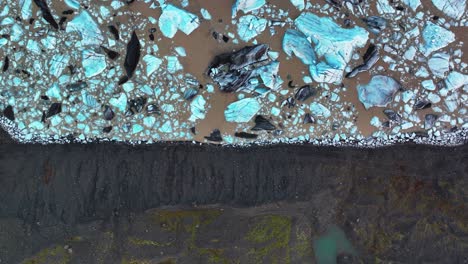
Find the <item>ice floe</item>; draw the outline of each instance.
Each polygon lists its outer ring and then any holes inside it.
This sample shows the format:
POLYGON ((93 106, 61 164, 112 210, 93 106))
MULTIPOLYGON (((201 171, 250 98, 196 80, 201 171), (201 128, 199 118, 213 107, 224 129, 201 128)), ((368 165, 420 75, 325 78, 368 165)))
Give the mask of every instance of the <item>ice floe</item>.
POLYGON ((371 81, 365 85, 358 85, 357 88, 359 100, 362 102, 366 109, 377 106, 378 107, 384 107, 392 101, 393 97, 400 88, 401 87, 399 83, 391 77, 378 75, 372 77, 371 81))

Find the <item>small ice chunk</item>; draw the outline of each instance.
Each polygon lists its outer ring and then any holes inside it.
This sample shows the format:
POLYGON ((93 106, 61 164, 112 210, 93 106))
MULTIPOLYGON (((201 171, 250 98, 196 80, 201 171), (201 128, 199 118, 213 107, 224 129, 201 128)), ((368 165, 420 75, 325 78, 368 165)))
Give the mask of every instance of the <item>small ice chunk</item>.
POLYGON ((434 51, 436 51, 445 47, 451 43, 455 41, 455 34, 452 32, 446 29, 431 22, 427 22, 427 23, 422 32, 422 36, 423 42, 419 47, 420 51, 427 57, 434 51))
POLYGON ((205 110, 206 101, 203 97, 202 95, 199 95, 194 98, 193 99, 190 104, 191 114, 189 121, 195 122, 197 119, 204 119, 206 114, 206 108, 205 110))
POLYGON ((89 78, 98 75, 103 72, 106 68, 107 67, 106 60, 106 56, 103 54, 97 53, 93 50, 92 50, 86 49, 88 50, 83 50, 82 55, 82 65, 84 69, 85 75, 85 76, 89 78))
POLYGON ((262 18, 259 18, 255 16, 251 15, 245 15, 247 16, 242 16, 237 24, 237 32, 241 40, 247 42, 252 39, 261 34, 265 29, 267 24, 267 20, 262 18))
POLYGON ((67 6, 73 9, 78 10, 80 7, 80 3, 76 0, 66 0, 64 1, 67 6))
POLYGON ((377 9, 380 14, 392 14, 396 12, 395 10, 390 4, 388 0, 378 0, 377 3, 377 9))
POLYGON ((455 90, 465 85, 468 85, 468 75, 465 75, 458 72, 452 71, 445 80, 445 84, 447 89, 450 91, 455 90))
POLYGON ((322 117, 327 118, 331 116, 331 114, 330 110, 320 103, 314 102, 310 104, 310 110, 313 116, 318 117, 322 117))
POLYGON ((416 11, 417 9, 421 4, 420 0, 403 0, 403 3, 410 7, 413 11, 416 11))
POLYGON ((377 75, 372 77, 371 81, 365 85, 358 85, 357 87, 359 100, 362 102, 366 109, 376 106, 381 107, 385 106, 392 101, 393 97, 400 88, 400 84, 394 79, 390 77, 379 75, 377 75))
POLYGON ((143 61, 145 62, 146 66, 146 74, 148 77, 158 69, 162 63, 162 60, 152 55, 148 55, 150 54, 143 56, 143 61))
POLYGON ((60 100, 62 99, 60 92, 60 88, 58 84, 59 83, 54 83, 45 93, 48 97, 53 98, 60 100))
POLYGON ((201 11, 202 17, 206 20, 211 20, 212 18, 211 14, 206 9, 202 8, 201 11))
POLYGON ((32 0, 19 0, 19 2, 18 3, 21 8, 21 17, 23 20, 27 20, 27 19, 31 18, 32 14, 32 0))
POLYGON ((266 0, 236 0, 232 8, 232 18, 234 18, 238 12, 238 11, 242 11, 245 13, 247 13, 255 10, 260 8, 264 5, 266 4, 266 0))
POLYGON ((70 57, 69 55, 65 55, 55 54, 51 59, 49 63, 49 73, 54 76, 57 77, 59 77, 64 69, 68 66, 68 63, 70 59, 70 57))
POLYGON ((225 118, 227 122, 244 123, 249 122, 258 112, 261 108, 261 106, 257 99, 253 98, 245 98, 238 101, 231 103, 224 112, 225 118))
POLYGON ((176 56, 165 56, 167 63, 167 69, 170 73, 174 73, 178 71, 183 70, 183 67, 176 56))
POLYGON ((466 6, 466 0, 432 0, 432 2, 436 8, 443 12, 448 16, 455 19, 459 19, 465 14, 466 6))
POLYGON ((414 46, 410 46, 406 52, 404 54, 405 59, 409 60, 413 60, 415 56, 417 50, 416 49, 414 46))
POLYGON ((433 91, 437 88, 436 87, 433 81, 431 80, 425 80, 421 82, 422 87, 427 90, 432 91, 433 91))
POLYGON ((370 122, 371 125, 378 128, 380 127, 382 123, 381 122, 377 116, 376 116, 372 117, 372 118, 370 122))
POLYGON ((118 109, 122 112, 125 112, 127 105, 127 97, 125 93, 121 93, 119 97, 120 98, 111 98, 109 102, 109 104, 113 106, 117 109, 118 109))
POLYGON ((290 1, 297 9, 301 11, 305 8, 305 4, 304 0, 290 0, 290 1))
POLYGON ((162 34, 168 38, 173 38, 179 29, 181 31, 185 34, 188 35, 192 33, 196 29, 197 29, 200 23, 199 18, 194 14, 170 4, 162 6, 162 13, 159 19, 158 24, 162 34))
POLYGON ((316 59, 315 53, 312 47, 307 38, 303 33, 296 30, 291 29, 287 29, 284 36, 282 43, 282 47, 284 52, 289 56, 295 55, 301 60, 303 64, 308 65, 315 63, 316 59))
POLYGON ((444 78, 447 71, 448 72, 449 71, 450 55, 447 53, 436 53, 429 59, 428 64, 430 69, 435 76, 439 78, 444 78))
POLYGON ((184 47, 178 46, 179 47, 175 47, 175 50, 179 56, 185 57, 186 55, 186 51, 184 47))
POLYGON ((98 24, 94 21, 91 15, 87 11, 83 11, 67 24, 66 31, 67 33, 74 32, 78 32, 83 40, 81 42, 83 46, 89 45, 100 45, 104 40, 104 38, 98 24))

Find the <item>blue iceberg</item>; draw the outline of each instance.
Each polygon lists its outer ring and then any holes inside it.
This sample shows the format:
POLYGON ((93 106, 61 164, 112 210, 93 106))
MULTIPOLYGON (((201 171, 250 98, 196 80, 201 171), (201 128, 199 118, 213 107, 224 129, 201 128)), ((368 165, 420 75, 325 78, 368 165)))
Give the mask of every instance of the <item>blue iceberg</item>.
POLYGON ((265 29, 267 24, 267 20, 262 18, 259 18, 255 16, 251 15, 245 15, 247 16, 242 16, 237 24, 237 31, 240 38, 241 39, 246 42, 254 38, 262 33, 265 29))
POLYGON ((431 22, 427 22, 427 23, 422 32, 423 45, 421 43, 419 48, 422 53, 427 57, 429 55, 433 52, 445 47, 451 43, 455 41, 455 34, 452 32, 431 22))
POLYGON ((86 11, 83 11, 67 24, 66 31, 67 33, 72 32, 76 32, 81 35, 82 40, 81 42, 83 46, 90 45, 100 45, 104 40, 104 38, 98 24, 94 21, 90 14, 86 11))
POLYGON ((195 121, 198 119, 204 119, 206 114, 206 110, 205 106, 206 104, 206 100, 200 95, 199 95, 194 98, 193 99, 190 104, 191 114, 189 121, 195 121))
POLYGON ((254 98, 245 98, 228 105, 228 106, 224 113, 226 121, 229 122, 242 123, 249 122, 258 112, 261 108, 260 103, 254 98))
POLYGON ((85 76, 89 78, 98 75, 103 72, 106 68, 107 66, 106 62, 106 58, 104 54, 96 53, 95 51, 91 50, 83 50, 82 55, 82 65, 84 69, 85 75, 85 76))
POLYGON ((449 65, 450 55, 447 53, 435 53, 428 61, 428 65, 430 69, 434 75, 435 76, 439 78, 444 78, 446 73, 449 71, 449 65))
POLYGON ((342 81, 344 69, 352 57, 353 53, 356 48, 361 48, 365 46, 367 42, 369 33, 361 27, 356 27, 349 29, 342 28, 330 18, 326 17, 319 17, 311 13, 302 13, 295 21, 296 26, 313 44, 316 55, 324 60, 318 63, 310 65, 310 72, 314 80, 318 82, 334 83, 338 83, 342 81))
POLYGON ((359 100, 362 102, 366 109, 376 106, 380 107, 384 107, 393 100, 393 97, 398 90, 399 90, 401 86, 397 81, 390 77, 379 75, 377 75, 372 77, 371 81, 365 85, 358 85, 357 88, 359 100))
POLYGON ((420 0, 403 0, 403 3, 410 7, 413 11, 416 11, 417 9, 421 4, 420 0))
POLYGON ((198 16, 187 11, 170 4, 162 5, 162 13, 159 19, 158 24, 161 31, 164 36, 170 38, 174 37, 178 30, 182 31, 184 34, 188 35, 192 33, 196 29, 197 29, 200 23, 198 16))
POLYGON ((291 29, 287 29, 282 42, 282 46, 283 50, 288 56, 292 56, 293 54, 301 60, 303 64, 307 65, 311 65, 316 62, 316 58, 315 53, 311 45, 306 36, 302 33, 296 30, 291 29))
POLYGON ((466 4, 466 0, 432 0, 432 2, 436 8, 443 12, 444 13, 448 16, 455 19, 459 19, 465 14, 466 4))
POLYGON ((56 77, 59 77, 64 69, 68 66, 68 63, 70 59, 70 57, 69 55, 65 55, 55 54, 51 59, 49 63, 50 68, 49 69, 49 74, 50 74, 56 77))
POLYGON ((27 19, 31 18, 32 14, 32 0, 19 0, 19 2, 18 3, 21 8, 21 17, 23 20, 27 20, 27 19))
POLYGON ((279 75, 278 73, 279 71, 279 67, 280 63, 277 61, 273 61, 273 62, 255 69, 254 74, 253 72, 252 76, 259 75, 263 82, 263 85, 273 90, 277 90, 281 88, 283 81, 279 75))
POLYGON ((468 85, 468 75, 465 75, 461 73, 453 71, 453 72, 450 73, 445 80, 445 84, 447 89, 450 91, 458 89, 462 87, 463 86, 468 85))
POLYGON ((260 8, 267 3, 266 2, 265 0, 237 0, 234 4, 232 8, 232 17, 234 18, 236 15, 238 11, 242 11, 245 13, 247 13, 260 8))
POLYGON ((304 0, 290 0, 291 4, 293 4, 297 9, 301 11, 305 8, 305 4, 304 0))
POLYGON ((316 102, 314 102, 310 104, 310 110, 313 116, 318 117, 322 117, 327 118, 331 116, 331 114, 330 110, 321 104, 316 102))
POLYGON ((162 63, 162 60, 152 55, 148 55, 150 54, 143 56, 143 60, 146 64, 146 74, 148 77, 158 69, 162 63))
POLYGON ((111 105, 118 109, 122 112, 124 113, 126 109, 127 105, 127 97, 125 93, 121 93, 119 97, 120 98, 111 98, 109 102, 110 104, 111 105))

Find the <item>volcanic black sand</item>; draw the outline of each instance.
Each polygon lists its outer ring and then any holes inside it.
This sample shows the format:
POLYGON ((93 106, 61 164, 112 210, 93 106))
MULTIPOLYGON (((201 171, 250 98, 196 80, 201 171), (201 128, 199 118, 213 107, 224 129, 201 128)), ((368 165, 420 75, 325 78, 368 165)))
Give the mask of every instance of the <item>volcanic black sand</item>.
POLYGON ((284 145, 244 148, 231 148, 208 145, 178 144, 160 144, 136 147, 118 144, 58 145, 22 145, 11 142, 4 134, 0 134, 0 263, 156 263, 317 263, 326 263, 327 258, 342 263, 463 263, 468 262, 468 145, 447 148, 417 145, 406 145, 374 149, 343 148, 284 145), (333 243, 319 243, 330 229, 346 234, 333 243))

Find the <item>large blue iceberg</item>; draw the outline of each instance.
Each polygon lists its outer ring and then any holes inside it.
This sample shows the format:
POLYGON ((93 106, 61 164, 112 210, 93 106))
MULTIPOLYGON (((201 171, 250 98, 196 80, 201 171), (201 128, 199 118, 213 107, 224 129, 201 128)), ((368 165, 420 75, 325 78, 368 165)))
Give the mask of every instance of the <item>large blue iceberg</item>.
POLYGON ((310 39, 314 47, 315 52, 318 57, 322 59, 319 63, 310 65, 310 72, 313 79, 318 82, 334 83, 338 83, 342 81, 344 69, 352 57, 353 53, 356 48, 361 48, 365 46, 368 40, 369 33, 361 27, 356 27, 348 29, 342 28, 330 18, 326 17, 319 17, 311 13, 302 13, 295 21, 296 27, 310 39))
POLYGON ((260 8, 267 3, 266 2, 265 0, 237 0, 234 4, 232 8, 232 17, 234 18, 238 12, 238 11, 242 11, 245 13, 247 13, 260 8))
POLYGON ((265 30, 267 24, 267 20, 263 18, 259 18, 255 16, 251 15, 241 16, 237 25, 238 30, 237 31, 239 36, 242 40, 246 42, 254 38, 260 34, 265 30))
POLYGON ((399 83, 391 77, 378 75, 372 77, 371 81, 365 85, 358 85, 357 88, 359 100, 362 102, 366 109, 376 106, 381 107, 385 106, 392 101, 395 94, 401 87, 399 83))
POLYGON ((98 24, 94 21, 90 14, 86 11, 83 11, 67 24, 66 32, 75 32, 79 33, 82 39, 81 43, 85 46, 88 45, 100 45, 104 40, 104 38, 98 24))
POLYGON ((422 32, 422 36, 423 42, 419 47, 421 52, 426 56, 430 55, 433 52, 445 47, 451 43, 455 41, 455 34, 452 32, 446 29, 431 22, 427 22, 427 23, 422 32))

